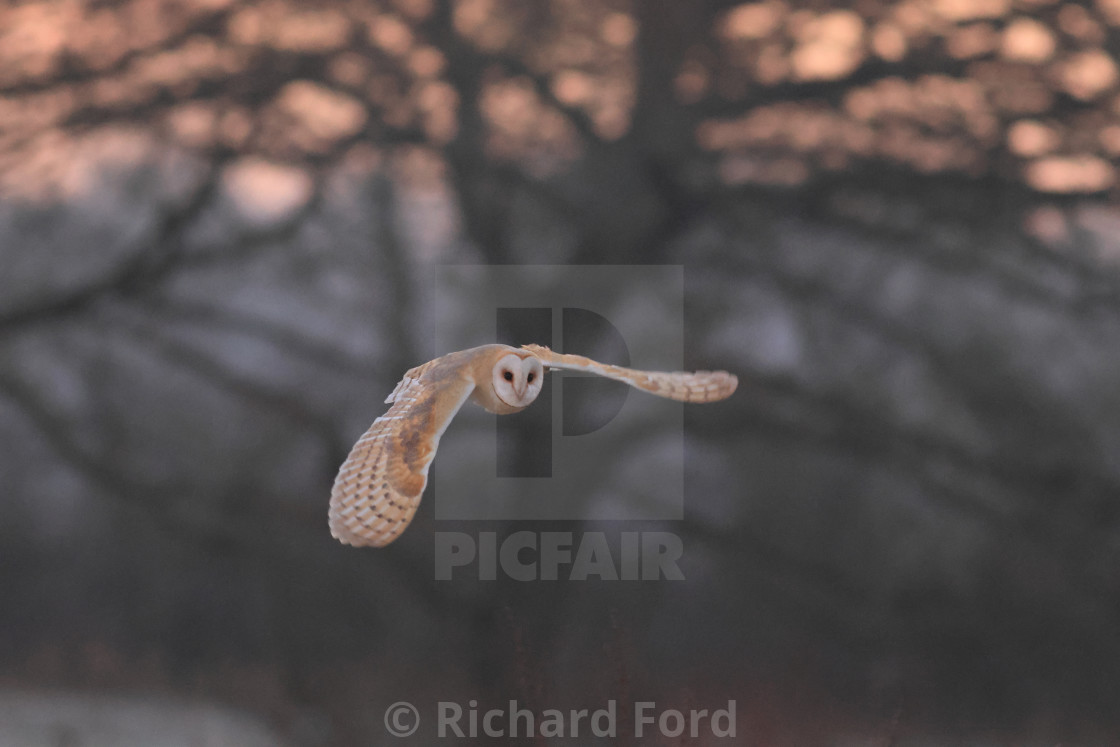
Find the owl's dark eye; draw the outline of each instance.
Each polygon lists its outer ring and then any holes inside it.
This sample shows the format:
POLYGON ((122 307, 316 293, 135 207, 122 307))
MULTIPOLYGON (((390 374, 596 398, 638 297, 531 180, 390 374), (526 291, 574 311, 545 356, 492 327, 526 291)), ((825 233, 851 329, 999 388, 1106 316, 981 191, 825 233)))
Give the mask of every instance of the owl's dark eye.
POLYGON ((512 372, 508 370, 504 372, 503 377, 506 381, 511 382, 512 382, 514 377, 513 376, 512 372))
POLYGON ((527 376, 527 380, 530 384, 534 379, 535 374, 531 371, 527 376))

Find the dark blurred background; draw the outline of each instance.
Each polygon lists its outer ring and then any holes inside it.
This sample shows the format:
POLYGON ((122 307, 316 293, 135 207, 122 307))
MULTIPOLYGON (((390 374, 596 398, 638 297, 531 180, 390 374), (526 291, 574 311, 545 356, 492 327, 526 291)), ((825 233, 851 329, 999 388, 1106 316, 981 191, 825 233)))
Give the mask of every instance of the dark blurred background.
POLYGON ((1110 744, 1120 733, 1120 215, 1115 205, 1120 138, 1120 3, 1019 0, 700 1, 644 0, 59 1, 0 4, 0 715, 0 743, 21 744, 2 723, 63 724, 57 744, 81 744, 95 732, 74 704, 112 698, 125 722, 137 702, 189 703, 245 718, 277 742, 299 746, 384 744, 384 707, 395 700, 519 701, 542 709, 650 699, 679 708, 717 708, 736 698, 740 744, 1110 744), (433 582, 431 500, 401 540, 384 551, 345 549, 327 534, 326 503, 335 470, 404 370, 434 356, 425 296, 432 267, 442 264, 676 264, 685 267, 685 366, 736 371, 741 388, 729 402, 685 411, 686 520, 664 525, 684 538, 683 583, 433 582))

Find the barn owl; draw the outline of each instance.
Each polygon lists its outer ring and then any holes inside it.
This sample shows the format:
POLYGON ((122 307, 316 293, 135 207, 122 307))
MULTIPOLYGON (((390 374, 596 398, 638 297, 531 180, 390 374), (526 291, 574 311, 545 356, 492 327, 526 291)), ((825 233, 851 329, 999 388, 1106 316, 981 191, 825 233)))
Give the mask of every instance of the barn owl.
POLYGON ((330 497, 329 524, 332 535, 344 544, 381 547, 393 542, 413 519, 426 484, 428 471, 440 439, 454 415, 468 399, 495 414, 517 413, 537 399, 546 369, 583 371, 614 379, 659 396, 685 402, 710 402, 725 399, 735 391, 738 378, 724 371, 672 372, 648 372, 599 363, 582 356, 555 353, 545 346, 529 345, 517 348, 497 343, 450 353, 408 370, 385 401, 392 405, 357 441, 335 479, 330 497))

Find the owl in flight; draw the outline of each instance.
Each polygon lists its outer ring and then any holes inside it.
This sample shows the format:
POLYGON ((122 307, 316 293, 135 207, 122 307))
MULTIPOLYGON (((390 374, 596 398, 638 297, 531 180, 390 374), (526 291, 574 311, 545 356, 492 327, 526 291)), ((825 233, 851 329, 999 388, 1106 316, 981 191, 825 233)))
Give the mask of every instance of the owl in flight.
POLYGON ((413 519, 426 484, 428 471, 442 434, 455 414, 467 399, 496 414, 517 413, 532 403, 539 394, 546 369, 583 371, 614 379, 659 396, 685 402, 710 402, 725 399, 736 390, 737 377, 724 371, 672 372, 648 372, 599 363, 581 356, 556 353, 544 346, 530 345, 517 348, 496 343, 447 354, 407 371, 385 402, 393 404, 355 444, 335 479, 330 497, 329 524, 332 535, 344 544, 383 547, 397 538, 413 519))

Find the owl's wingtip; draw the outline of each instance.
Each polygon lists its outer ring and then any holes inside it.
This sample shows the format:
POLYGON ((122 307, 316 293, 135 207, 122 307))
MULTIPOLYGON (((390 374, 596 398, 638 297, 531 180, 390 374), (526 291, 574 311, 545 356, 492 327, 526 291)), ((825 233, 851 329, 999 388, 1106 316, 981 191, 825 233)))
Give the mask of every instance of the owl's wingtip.
POLYGON ((708 401, 719 401, 728 398, 736 391, 738 384, 738 380, 737 375, 721 370, 713 372, 713 376, 717 379, 717 385, 716 396, 708 401))
POLYGON ((348 525, 345 517, 332 511, 329 516, 328 521, 329 530, 332 537, 342 544, 351 547, 380 547, 387 543, 377 541, 381 538, 376 535, 367 535, 348 525))
POLYGON ((332 524, 330 528, 331 535, 339 542, 344 545, 351 547, 371 547, 378 548, 383 547, 391 543, 396 537, 396 535, 384 542, 380 536, 370 537, 354 533, 343 527, 339 528, 332 524))

